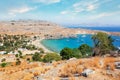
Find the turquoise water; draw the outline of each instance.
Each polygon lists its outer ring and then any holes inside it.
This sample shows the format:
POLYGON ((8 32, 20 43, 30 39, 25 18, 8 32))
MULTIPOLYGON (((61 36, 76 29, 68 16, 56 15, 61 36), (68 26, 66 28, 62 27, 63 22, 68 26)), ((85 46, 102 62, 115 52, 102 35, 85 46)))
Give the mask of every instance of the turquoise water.
MULTIPOLYGON (((77 38, 70 38, 56 39, 42 40, 41 43, 47 48, 52 51, 60 53, 59 52, 65 47, 74 48, 78 48, 81 44, 85 44, 84 43, 89 45, 89 46, 93 47, 93 42, 91 38, 92 35, 78 35, 77 38)), ((114 45, 117 47, 120 47, 120 37, 118 36, 112 36, 114 40, 115 39, 114 45)))

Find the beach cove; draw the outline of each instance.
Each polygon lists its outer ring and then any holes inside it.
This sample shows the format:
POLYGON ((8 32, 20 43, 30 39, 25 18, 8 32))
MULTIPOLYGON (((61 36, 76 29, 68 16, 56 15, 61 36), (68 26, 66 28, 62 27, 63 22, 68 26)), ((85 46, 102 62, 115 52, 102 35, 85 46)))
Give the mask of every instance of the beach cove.
MULTIPOLYGON (((90 34, 78 34, 77 37, 73 37, 72 39, 72 37, 68 38, 54 39, 45 39, 41 40, 41 45, 42 45, 49 50, 55 52, 59 53, 62 49, 66 47, 73 48, 77 48, 81 45, 83 44, 87 44, 92 47, 94 46, 93 43, 92 38, 91 40, 92 35, 90 34)), ((112 38, 116 41, 113 43, 116 47, 120 47, 120 36, 112 36, 112 38)))

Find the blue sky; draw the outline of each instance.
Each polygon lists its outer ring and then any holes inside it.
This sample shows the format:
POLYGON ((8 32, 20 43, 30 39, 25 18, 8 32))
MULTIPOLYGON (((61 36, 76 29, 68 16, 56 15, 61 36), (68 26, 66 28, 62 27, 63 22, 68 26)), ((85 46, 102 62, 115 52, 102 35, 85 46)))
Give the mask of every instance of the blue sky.
POLYGON ((90 24, 96 25, 94 24, 103 25, 120 25, 120 0, 1 0, 0 5, 0 20, 7 20, 30 19, 41 20, 45 20, 62 24, 85 24, 92 25, 90 24))

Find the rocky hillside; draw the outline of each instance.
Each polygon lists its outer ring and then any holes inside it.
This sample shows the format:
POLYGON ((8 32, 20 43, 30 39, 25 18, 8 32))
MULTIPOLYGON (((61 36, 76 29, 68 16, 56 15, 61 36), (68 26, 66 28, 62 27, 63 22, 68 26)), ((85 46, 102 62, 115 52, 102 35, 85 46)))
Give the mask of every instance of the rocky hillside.
POLYGON ((39 33, 39 34, 42 33, 46 32, 46 30, 48 30, 52 31, 52 30, 60 28, 61 27, 56 24, 50 23, 51 22, 41 21, 33 21, 31 20, 27 21, 29 20, 25 21, 19 20, 21 21, 8 21, 0 22, 0 33, 11 34, 26 34, 39 33))
POLYGON ((95 57, 93 58, 89 58, 77 59, 73 58, 69 60, 53 62, 51 63, 33 62, 28 63, 24 60, 21 61, 23 62, 19 65, 15 65, 15 62, 11 63, 11 65, 4 67, 0 67, 0 80, 120 80, 120 71, 119 67, 120 63, 120 57, 116 58, 110 57, 100 58, 102 57, 95 57))
MULTIPOLYGON (((18 21, 4 21, 0 22, 0 33, 3 34, 9 34, 13 35, 15 34, 19 34, 23 35, 24 34, 28 35, 32 35, 36 34, 34 35, 38 34, 36 35, 46 36, 48 38, 52 37, 55 38, 63 37, 74 36, 77 34, 94 34, 100 31, 94 30, 79 29, 65 28, 59 25, 49 22, 45 21, 41 21, 27 20, 20 20, 18 21)), ((120 35, 120 32, 113 32, 115 33, 105 32, 108 33, 109 34, 120 35)), ((102 31, 104 32, 106 31, 102 31)))

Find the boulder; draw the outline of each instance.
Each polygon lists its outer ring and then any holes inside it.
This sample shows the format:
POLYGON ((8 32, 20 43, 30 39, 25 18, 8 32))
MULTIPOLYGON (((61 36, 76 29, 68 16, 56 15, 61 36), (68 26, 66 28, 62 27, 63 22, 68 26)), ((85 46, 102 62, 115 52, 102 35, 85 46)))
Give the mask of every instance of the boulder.
POLYGON ((71 58, 68 60, 76 60, 78 58, 71 58))
POLYGON ((115 62, 116 69, 120 69, 120 62, 115 62))
POLYGON ((89 74, 93 74, 95 71, 91 69, 85 69, 82 73, 81 75, 85 77, 88 77, 89 74))

